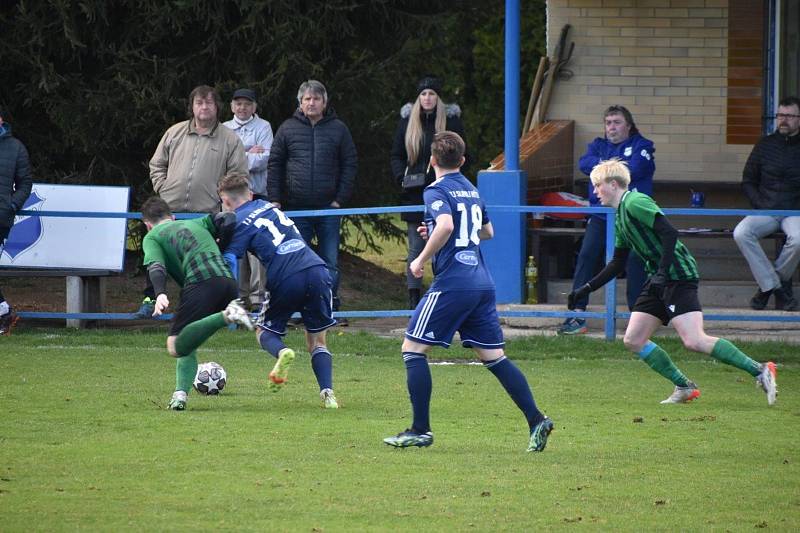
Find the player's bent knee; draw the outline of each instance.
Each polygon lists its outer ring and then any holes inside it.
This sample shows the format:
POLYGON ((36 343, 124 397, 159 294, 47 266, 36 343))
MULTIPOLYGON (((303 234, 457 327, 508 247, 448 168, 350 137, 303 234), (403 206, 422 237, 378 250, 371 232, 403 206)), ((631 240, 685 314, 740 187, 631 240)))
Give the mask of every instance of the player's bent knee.
POLYGON ((701 339, 695 338, 689 339, 683 339, 683 344, 686 349, 691 351, 698 352, 704 352, 704 344, 701 339))
POLYGON ((310 353, 314 353, 316 350, 321 349, 328 351, 326 343, 322 342, 318 343, 308 342, 307 344, 307 348, 309 352, 310 353))
POLYGON ((630 351, 634 353, 639 353, 647 342, 647 339, 641 339, 634 336, 630 336, 626 334, 623 339, 624 346, 630 351))
POLYGON ((417 353, 426 354, 429 348, 429 345, 424 344, 405 338, 401 348, 402 352, 412 352, 417 353))
POLYGON ((483 362, 489 362, 494 361, 501 358, 505 355, 503 349, 486 349, 474 347, 473 348, 478 358, 483 362))
POLYGON ((327 350, 326 341, 326 331, 311 333, 307 333, 306 338, 308 351, 311 353, 320 348, 327 350))

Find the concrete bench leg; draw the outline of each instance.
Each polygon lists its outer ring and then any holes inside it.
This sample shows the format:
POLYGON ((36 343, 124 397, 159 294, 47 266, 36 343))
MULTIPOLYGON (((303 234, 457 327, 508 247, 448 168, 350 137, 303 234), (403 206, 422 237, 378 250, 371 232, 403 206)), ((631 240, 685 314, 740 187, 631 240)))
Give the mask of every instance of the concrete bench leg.
MULTIPOLYGON (((84 295, 82 278, 78 276, 66 276, 66 313, 79 313, 83 312, 84 306, 84 295)), ((81 328, 84 321, 77 319, 66 319, 66 326, 73 328, 81 328)))
MULTIPOLYGON (((67 313, 76 313, 103 312, 105 308, 106 292, 106 279, 102 277, 92 277, 66 276, 66 309, 67 313)), ((78 328, 84 327, 88 321, 79 319, 67 319, 66 322, 67 327, 78 328)))

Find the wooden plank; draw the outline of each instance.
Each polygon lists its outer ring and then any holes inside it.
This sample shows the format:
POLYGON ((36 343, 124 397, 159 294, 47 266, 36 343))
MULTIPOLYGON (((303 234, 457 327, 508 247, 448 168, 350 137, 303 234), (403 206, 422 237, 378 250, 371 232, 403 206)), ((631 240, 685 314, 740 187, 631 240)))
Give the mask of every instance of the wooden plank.
POLYGON ((535 107, 538 101, 542 85, 543 76, 547 68, 548 58, 543 55, 540 59, 537 71, 532 88, 529 100, 528 107, 523 127, 523 135, 532 128, 532 120, 535 107))

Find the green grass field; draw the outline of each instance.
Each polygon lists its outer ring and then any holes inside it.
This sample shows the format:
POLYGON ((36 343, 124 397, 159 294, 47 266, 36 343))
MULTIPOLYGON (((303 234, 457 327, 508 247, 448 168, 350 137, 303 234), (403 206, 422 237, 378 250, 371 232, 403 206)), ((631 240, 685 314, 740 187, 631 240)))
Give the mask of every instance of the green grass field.
MULTIPOLYGON (((270 394, 264 381, 273 361, 258 349, 250 333, 221 331, 199 352, 200 361, 217 360, 228 370, 229 384, 220 397, 190 396, 189 409, 181 414, 163 409, 174 387, 174 364, 163 349, 165 330, 116 332, 21 329, 0 340, 0 403, 4 414, 0 432, 0 508, 1 531, 132 530, 361 531, 365 530, 528 531, 580 526, 608 530, 796 530, 800 521, 800 453, 797 442, 800 407, 800 358, 795 347, 779 344, 742 344, 756 359, 774 358, 779 364, 780 399, 771 409, 748 375, 685 351, 671 338, 659 341, 702 388, 702 399, 687 405, 659 405, 672 386, 625 352, 621 344, 586 339, 530 338, 511 341, 507 350, 529 378, 540 406, 557 424, 544 454, 526 454, 527 435, 524 420, 492 375, 480 366, 461 364, 433 367, 434 393, 431 414, 436 443, 429 449, 396 450, 382 444, 381 439, 408 426, 410 413, 398 340, 338 329, 329 339, 334 355, 336 392, 342 408, 337 411, 322 410, 307 354, 301 351, 285 390, 270 394)), ((435 351, 435 356, 464 363, 469 354, 461 348, 435 351)), ((299 348, 302 337, 293 332, 288 343, 299 348)))

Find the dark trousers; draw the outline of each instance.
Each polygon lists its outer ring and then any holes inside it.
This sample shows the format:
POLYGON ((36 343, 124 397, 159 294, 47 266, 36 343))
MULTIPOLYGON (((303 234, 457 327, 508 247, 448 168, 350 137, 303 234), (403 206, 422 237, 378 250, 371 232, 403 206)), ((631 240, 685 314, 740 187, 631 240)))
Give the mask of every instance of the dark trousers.
POLYGON ((293 218, 295 225, 308 245, 310 245, 316 235, 316 245, 314 249, 327 266, 332 279, 333 309, 338 311, 340 302, 338 295, 339 281, 338 256, 340 237, 340 216, 322 216, 318 217, 293 218))

